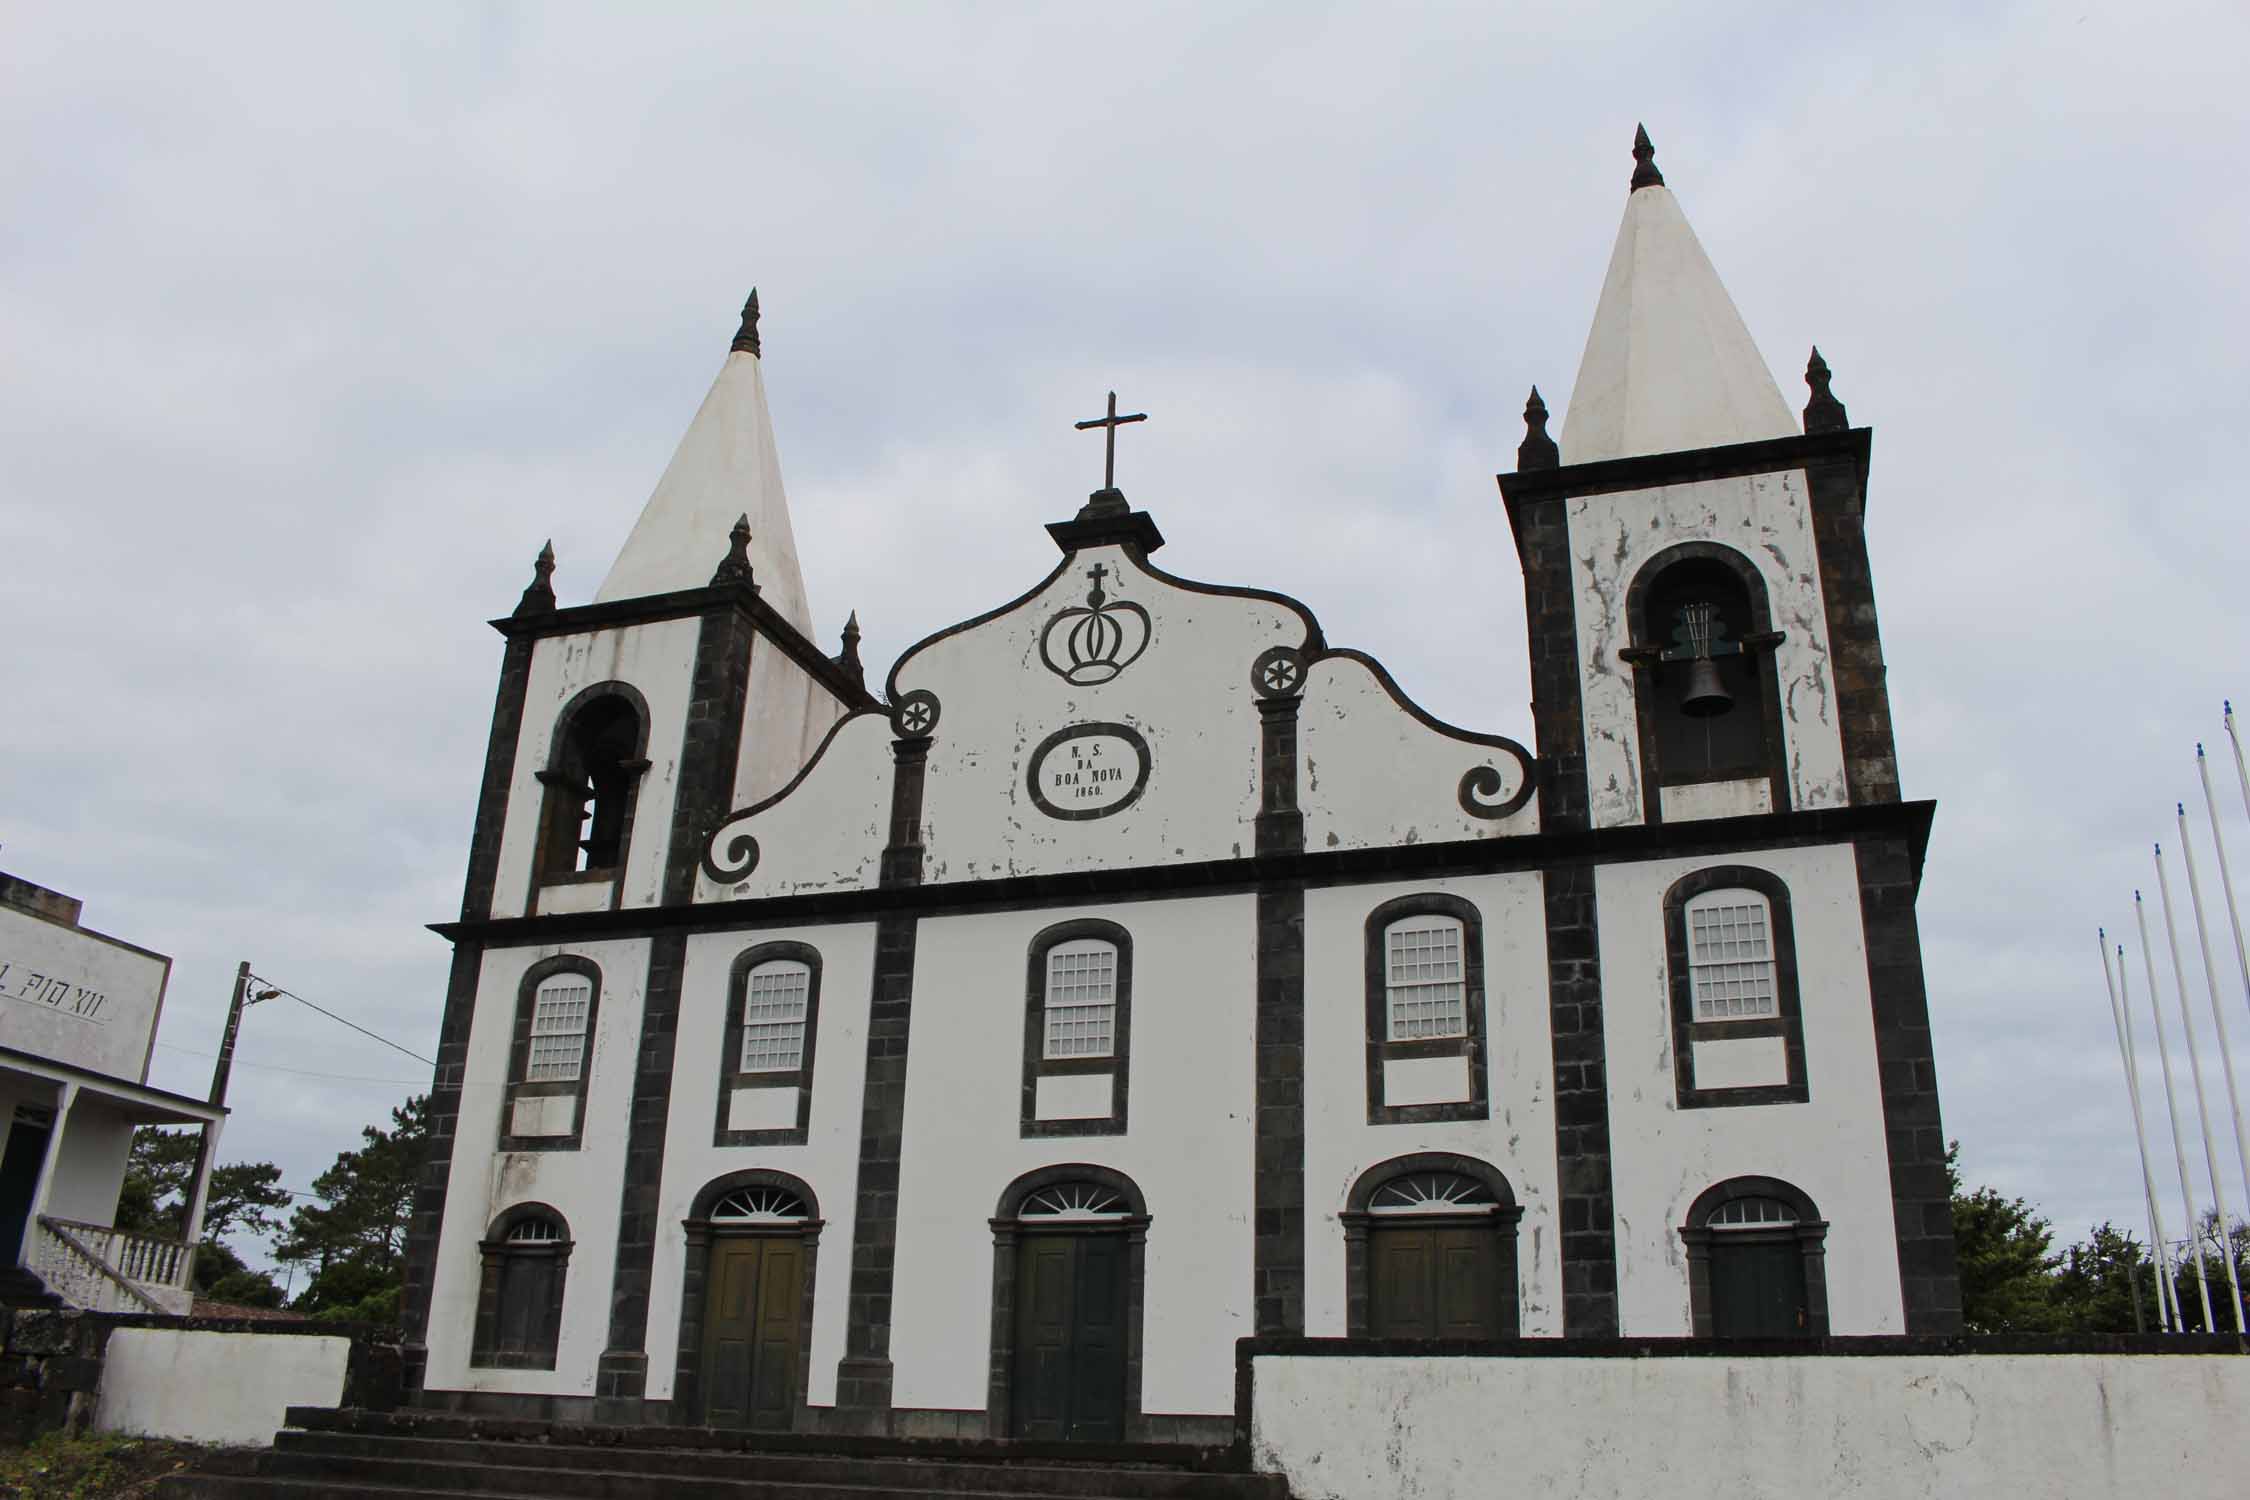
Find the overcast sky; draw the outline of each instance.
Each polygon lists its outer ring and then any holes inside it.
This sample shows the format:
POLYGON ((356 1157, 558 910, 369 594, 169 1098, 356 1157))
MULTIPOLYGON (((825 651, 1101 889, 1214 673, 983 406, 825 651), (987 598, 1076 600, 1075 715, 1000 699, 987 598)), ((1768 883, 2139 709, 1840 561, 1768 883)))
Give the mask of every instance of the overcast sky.
MULTIPOLYGON (((724 356, 744 293, 761 287, 767 378, 813 612, 824 636, 859 609, 872 679, 913 639, 1014 596, 1053 562, 1042 523, 1070 515, 1099 477, 1098 439, 1071 431, 1112 389, 1152 421, 1122 434, 1119 481, 1165 528, 1172 571, 1290 591, 1445 719, 1531 738, 1519 573, 1492 474, 1511 467, 1528 385, 1562 416, 1626 192, 1637 120, 1794 406, 1816 340, 1855 422, 1876 429, 1868 524, 1906 793, 1940 804, 1920 908, 1946 1118, 1974 1177, 2039 1201, 2069 1236, 2098 1219, 2144 1223, 2124 1094, 2094 952, 2096 924, 2122 929, 2194 766, 2227 694, 2250 699, 2245 600, 2245 16, 2239 5, 1607 5, 906 7, 28 5, 0 4, 0 531, 9 645, 0 667, 0 867, 86 899, 88 924, 176 956, 153 1080, 202 1093, 236 960, 427 1055, 434 1048, 448 949, 422 926, 456 912, 506 612, 550 535, 564 603, 589 599, 724 356)), ((223 1155, 275 1159, 299 1188, 427 1070, 278 1000, 248 1016, 223 1155)), ((2247 1054, 2250 1018, 2221 933, 2221 991, 2247 1054)), ((2250 851, 2227 766, 2235 859, 2250 851)))

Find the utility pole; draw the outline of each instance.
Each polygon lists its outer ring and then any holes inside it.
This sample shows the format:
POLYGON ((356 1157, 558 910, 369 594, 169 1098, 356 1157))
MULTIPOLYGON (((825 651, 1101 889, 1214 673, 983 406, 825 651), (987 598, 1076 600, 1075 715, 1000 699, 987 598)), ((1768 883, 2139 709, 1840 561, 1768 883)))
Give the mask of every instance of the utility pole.
MULTIPOLYGON (((208 1103, 223 1107, 238 1033, 248 994, 250 964, 246 959, 238 965, 229 1010, 213 1074, 208 1103)), ((183 1226, 183 1239, 192 1247, 199 1242, 208 1193, 209 1176, 215 1166, 216 1122, 201 1128, 195 1172, 191 1179, 183 1226)))

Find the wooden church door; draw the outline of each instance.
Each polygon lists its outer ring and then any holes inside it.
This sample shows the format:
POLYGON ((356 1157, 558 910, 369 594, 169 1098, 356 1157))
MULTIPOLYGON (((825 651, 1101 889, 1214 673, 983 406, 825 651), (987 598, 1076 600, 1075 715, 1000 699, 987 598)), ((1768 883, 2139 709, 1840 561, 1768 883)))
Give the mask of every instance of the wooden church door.
POLYGON ((1792 1338, 1810 1336, 1803 1254, 1795 1239, 1728 1237, 1714 1241, 1709 1258, 1712 1334, 1716 1338, 1792 1338))
POLYGON ((1015 1337, 1010 1405, 1014 1436, 1033 1439, 1123 1441, 1125 1404, 1127 1237, 1119 1233, 1027 1234, 1018 1241, 1015 1337))
POLYGON ((1372 1271, 1370 1331, 1374 1337, 1422 1340, 1447 1339, 1492 1339, 1502 1337, 1497 1295, 1501 1279, 1497 1240, 1489 1221, 1466 1224, 1417 1223, 1380 1225, 1371 1231, 1369 1248, 1372 1271))
POLYGON ((793 1426, 799 1370, 803 1356, 800 1339, 804 1262, 803 1242, 795 1235, 779 1236, 722 1236, 714 1239, 709 1252, 702 1378, 706 1421, 713 1426, 784 1432, 793 1426))

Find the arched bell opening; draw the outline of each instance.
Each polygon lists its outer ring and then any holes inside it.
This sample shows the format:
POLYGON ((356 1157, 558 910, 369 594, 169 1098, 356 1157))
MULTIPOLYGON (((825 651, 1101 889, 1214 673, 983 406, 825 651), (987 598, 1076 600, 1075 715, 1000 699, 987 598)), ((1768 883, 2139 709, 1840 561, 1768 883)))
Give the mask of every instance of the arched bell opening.
POLYGON ((1633 644, 1619 654, 1632 666, 1643 769, 1645 820, 1785 810, 1789 804, 1774 648, 1783 637, 1773 629, 1765 584, 1749 558, 1731 548, 1697 541, 1666 549, 1642 567, 1627 592, 1627 616, 1633 644), (1701 794, 1673 789, 1711 787, 1701 794))

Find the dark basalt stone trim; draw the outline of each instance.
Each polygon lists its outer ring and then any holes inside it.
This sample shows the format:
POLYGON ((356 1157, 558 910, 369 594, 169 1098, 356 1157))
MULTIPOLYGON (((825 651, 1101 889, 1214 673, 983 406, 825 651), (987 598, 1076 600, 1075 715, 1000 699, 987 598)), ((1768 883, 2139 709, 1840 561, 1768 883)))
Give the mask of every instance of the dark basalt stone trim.
POLYGON ((1807 1102, 1809 1095, 1796 946, 1788 884, 1769 871, 1743 864, 1707 867, 1683 877, 1664 894, 1663 907, 1671 1013, 1676 1102, 1682 1109, 1807 1102), (1776 970, 1777 1014, 1771 1018, 1701 1022, 1695 1020, 1687 904, 1700 894, 1730 888, 1753 890, 1767 899, 1772 920, 1769 939, 1776 970), (1780 1084, 1722 1088, 1700 1088, 1694 1078, 1693 1043, 1698 1040, 1728 1040, 1769 1036, 1782 1038, 1786 1063, 1786 1079, 1780 1084))
POLYGON ((1046 531, 1067 556, 1089 547, 1115 544, 1144 555, 1163 547, 1165 540, 1153 519, 1146 511, 1133 511, 1126 514, 1100 516, 1046 524, 1046 531))
POLYGON ((718 1147, 801 1145, 808 1140, 823 965, 819 949, 798 941, 760 943, 737 956, 730 967, 725 1033, 719 1069, 713 1143, 718 1147), (759 965, 775 961, 796 961, 809 968, 803 1041, 799 1068, 793 1073, 749 1073, 739 1072, 750 974, 759 965), (795 1125, 790 1127, 734 1131, 728 1125, 734 1091, 743 1088, 790 1088, 796 1091, 795 1125))
POLYGON ((853 708, 878 706, 873 696, 748 585, 728 582, 701 588, 566 608, 527 617, 507 617, 487 622, 511 642, 594 632, 701 615, 723 608, 743 615, 838 700, 853 708))
MULTIPOLYGON (((1575 620, 1575 594, 1567 517, 1561 503, 1520 507, 1510 500, 1506 508, 1520 561, 1523 580, 1534 733, 1539 755, 1537 780, 1542 832, 1550 834, 1587 828, 1591 823, 1582 713, 1582 676, 1575 620)), ((1509 494, 1509 476, 1501 476, 1503 495, 1509 494)))
POLYGON ((1475 904, 1448 893, 1428 892, 1396 898, 1377 906, 1366 918, 1364 936, 1366 1120, 1371 1125, 1486 1119, 1489 1114, 1488 1054, 1486 1018, 1484 947, 1481 911, 1475 904), (1443 916, 1462 923, 1466 1029, 1462 1037, 1434 1040, 1393 1041, 1389 1038, 1387 930, 1391 924, 1413 916, 1443 916), (1385 1062, 1391 1058, 1465 1056, 1470 1095, 1467 1100, 1391 1106, 1385 1098, 1385 1062))
POLYGON ((603 989, 602 971, 593 960, 577 955, 559 955, 533 963, 518 984, 507 1081, 502 1091, 496 1150, 503 1151, 575 1151, 581 1148, 585 1119, 585 1099, 591 1083, 593 1053, 603 989), (581 1049, 579 1075, 574 1081, 527 1081, 531 1034, 539 984, 562 973, 585 977, 592 988, 581 1049), (512 1129, 516 1099, 529 1096, 570 1096, 573 1100, 572 1129, 560 1136, 517 1136, 512 1129))
POLYGON ((1279 882, 1257 889, 1254 1041, 1253 1326, 1262 1334, 1289 1334, 1303 1330, 1305 1269, 1304 934, 1305 887, 1300 882, 1279 882))
POLYGON ((472 940, 456 942, 443 1009, 432 1084, 426 1105, 427 1137, 413 1192, 404 1257, 400 1319, 405 1338, 402 1354, 402 1380, 407 1391, 420 1389, 427 1360, 426 1336, 439 1234, 448 1196, 452 1156, 462 1104, 469 1034, 481 972, 484 944, 472 940))
POLYGON ((1826 617, 1830 670, 1835 686, 1848 794, 1854 803, 1897 801, 1900 795, 1900 781, 1865 531, 1868 449, 1866 444, 1821 458, 1807 467, 1812 524, 1826 617))
POLYGON ((1855 461, 1860 475, 1865 476, 1872 431, 1865 427, 1593 462, 1497 475, 1513 521, 1518 510, 1543 501, 1705 480, 1782 471, 1837 460, 1855 461))
POLYGON ((1614 1336, 1619 1328, 1614 1203, 1595 873, 1592 862, 1550 865, 1544 872, 1547 958, 1554 1088, 1564 1335, 1571 1340, 1614 1336))
POLYGON ((1128 1127, 1130 1090, 1133 942, 1130 932, 1116 922, 1097 918, 1078 918, 1050 925, 1035 935, 1028 948, 1021 1087, 1020 1132, 1023 1138, 1081 1137, 1125 1134, 1128 1127), (1049 951, 1062 943, 1092 939, 1108 942, 1117 950, 1112 1053, 1106 1056, 1050 1059, 1044 1056, 1047 962, 1049 951), (1053 1119, 1040 1119, 1036 1103, 1040 1077, 1099 1073, 1111 1079, 1111 1109, 1106 1116, 1053 1119))
POLYGON ((1147 741, 1136 728, 1120 722, 1088 721, 1067 725, 1044 738, 1027 759, 1026 789, 1034 805, 1046 816, 1063 821, 1087 821, 1121 813, 1136 803, 1145 790, 1151 772, 1153 757, 1147 741), (1118 800, 1097 807, 1083 808, 1060 806, 1050 801, 1040 783, 1048 754, 1073 740, 1102 734, 1126 741, 1136 751, 1137 767, 1134 783, 1118 800))
POLYGON ((476 920, 490 916, 527 693, 534 643, 530 637, 511 637, 506 643, 470 849, 462 910, 463 920, 476 920))
POLYGON ((671 1082, 688 934, 677 931, 657 935, 652 941, 626 1139, 608 1341, 597 1365, 595 1412, 600 1420, 632 1420, 645 1394, 647 1367, 645 1344, 671 1082))
POLYGON ((1299 761, 1299 711, 1303 700, 1297 695, 1258 698, 1257 704, 1261 717, 1260 787, 1262 804, 1254 820, 1254 849, 1259 856, 1302 852, 1304 848, 1304 818, 1298 804, 1299 761))
MULTIPOLYGON (((844 1355, 839 1362, 835 1423, 840 1430, 879 1433, 890 1431, 893 1366, 889 1355, 907 1069, 918 920, 912 910, 893 910, 877 918, 870 996, 844 1355)), ((919 889, 923 860, 921 830, 924 775, 931 740, 926 736, 895 740, 890 836, 882 861, 883 888, 901 893, 919 889)))
POLYGON ((1915 905, 1917 863, 1905 838, 1870 835, 1855 841, 1861 905, 1905 1321, 1909 1334, 1951 1335, 1961 1329, 1961 1301, 1942 1123, 1915 905))
POLYGON ((430 930, 455 941, 513 944, 608 940, 682 929, 705 931, 876 919, 889 913, 944 914, 1248 892, 1279 881, 1315 886, 1547 869, 1562 864, 1716 855, 1845 842, 1867 833, 1892 834, 1904 841, 1917 882, 1935 803, 1920 801, 1726 818, 1359 849, 1281 851, 1231 859, 920 885, 918 845, 912 857, 916 881, 863 889, 593 913, 433 924, 430 930))

